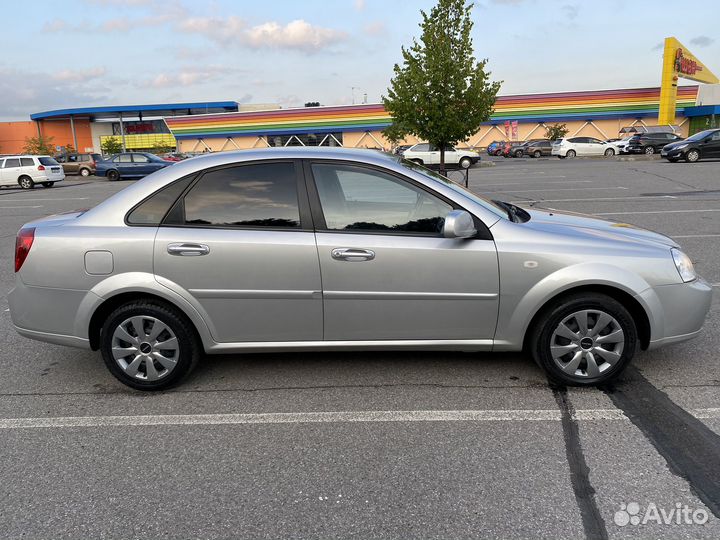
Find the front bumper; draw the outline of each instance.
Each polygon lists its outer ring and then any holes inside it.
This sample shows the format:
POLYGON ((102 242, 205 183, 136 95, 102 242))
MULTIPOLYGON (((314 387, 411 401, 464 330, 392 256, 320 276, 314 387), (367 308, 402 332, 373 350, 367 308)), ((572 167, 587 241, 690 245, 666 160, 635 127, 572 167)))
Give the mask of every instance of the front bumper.
POLYGON ((660 154, 662 158, 677 159, 684 158, 684 154, 685 148, 681 149, 674 149, 667 151, 663 149, 660 154))
POLYGON ((701 277, 691 282, 660 286, 648 289, 639 295, 641 301, 649 308, 651 320, 651 336, 648 349, 652 350, 661 346, 694 338, 700 333, 711 304, 713 290, 710 284, 701 277))

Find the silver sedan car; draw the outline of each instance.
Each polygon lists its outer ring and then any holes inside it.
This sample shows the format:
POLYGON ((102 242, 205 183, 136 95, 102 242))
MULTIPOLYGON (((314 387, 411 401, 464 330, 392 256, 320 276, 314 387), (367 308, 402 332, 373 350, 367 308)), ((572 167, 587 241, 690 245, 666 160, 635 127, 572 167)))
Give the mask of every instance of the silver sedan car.
POLYGON ((692 263, 672 239, 643 229, 582 215, 522 207, 485 199, 416 164, 373 151, 312 148, 288 148, 221 153, 190 159, 152 174, 87 211, 57 215, 27 223, 18 233, 15 258, 16 284, 8 299, 16 331, 27 337, 61 345, 99 350, 108 368, 121 382, 138 389, 162 389, 181 381, 205 354, 272 351, 387 350, 527 351, 555 382, 589 386, 609 381, 627 366, 635 352, 689 339, 699 334, 711 302, 712 287, 695 273, 692 263))

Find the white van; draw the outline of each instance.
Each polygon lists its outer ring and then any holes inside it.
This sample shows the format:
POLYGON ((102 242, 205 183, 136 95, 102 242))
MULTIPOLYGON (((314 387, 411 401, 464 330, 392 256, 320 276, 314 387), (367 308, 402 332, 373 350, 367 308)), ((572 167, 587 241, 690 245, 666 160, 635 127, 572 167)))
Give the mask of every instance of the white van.
POLYGON ((21 155, 17 156, 0 156, 0 186, 14 186, 18 185, 24 189, 32 189, 37 184, 41 184, 45 187, 52 187, 55 182, 64 180, 65 176, 62 166, 53 158, 49 156, 21 155))

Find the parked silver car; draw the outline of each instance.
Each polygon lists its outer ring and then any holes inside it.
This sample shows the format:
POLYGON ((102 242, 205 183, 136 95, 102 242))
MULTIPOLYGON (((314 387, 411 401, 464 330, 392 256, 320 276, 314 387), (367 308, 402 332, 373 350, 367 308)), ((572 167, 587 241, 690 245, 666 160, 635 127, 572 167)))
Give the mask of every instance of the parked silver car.
POLYGON ((184 378, 204 353, 318 350, 405 350, 528 351, 556 382, 580 385, 602 384, 619 374, 637 351, 688 339, 699 333, 711 302, 711 287, 695 274, 692 263, 672 239, 646 230, 581 215, 528 208, 487 200, 416 164, 379 152, 339 149, 284 148, 214 154, 180 162, 126 188, 89 211, 57 215, 25 224, 18 235, 15 259, 16 283, 9 297, 13 323, 21 335, 51 343, 100 350, 109 370, 123 383, 139 389, 163 389, 184 378))

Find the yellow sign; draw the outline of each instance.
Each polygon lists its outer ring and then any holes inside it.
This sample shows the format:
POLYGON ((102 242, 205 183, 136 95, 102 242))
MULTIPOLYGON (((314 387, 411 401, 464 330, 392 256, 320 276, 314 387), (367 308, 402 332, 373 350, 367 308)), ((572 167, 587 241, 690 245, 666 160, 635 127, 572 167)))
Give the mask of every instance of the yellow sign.
POLYGON ((675 121, 678 79, 682 78, 704 83, 715 84, 720 82, 716 76, 683 45, 675 37, 667 37, 664 44, 663 67, 658 121, 658 125, 672 125, 675 121))

